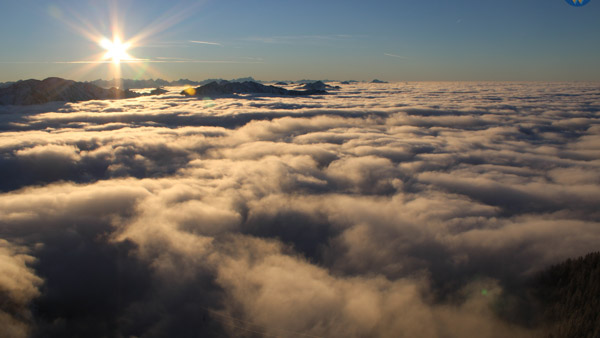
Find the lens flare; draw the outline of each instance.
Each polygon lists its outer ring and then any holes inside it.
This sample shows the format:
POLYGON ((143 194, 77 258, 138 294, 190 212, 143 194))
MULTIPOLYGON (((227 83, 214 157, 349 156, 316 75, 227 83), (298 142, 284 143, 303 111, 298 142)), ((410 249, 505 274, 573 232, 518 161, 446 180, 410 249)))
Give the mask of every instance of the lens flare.
POLYGON ((187 95, 192 96, 194 96, 196 94, 196 90, 195 89, 190 87, 191 88, 186 88, 184 91, 187 95))
POLYGON ((210 108, 214 106, 215 106, 215 104, 213 100, 209 97, 203 97, 203 99, 202 99, 204 103, 204 108, 210 108))

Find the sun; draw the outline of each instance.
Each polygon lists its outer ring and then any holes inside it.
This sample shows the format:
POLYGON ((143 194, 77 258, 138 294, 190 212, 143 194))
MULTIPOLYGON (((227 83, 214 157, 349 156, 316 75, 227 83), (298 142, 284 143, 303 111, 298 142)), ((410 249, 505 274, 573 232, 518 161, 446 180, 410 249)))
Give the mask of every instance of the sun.
POLYGON ((120 38, 116 37, 111 41, 105 38, 100 41, 100 45, 107 50, 106 54, 104 55, 104 59, 112 59, 114 64, 119 64, 123 60, 130 60, 133 58, 127 53, 127 49, 131 46, 130 43, 125 43, 121 42, 120 38))

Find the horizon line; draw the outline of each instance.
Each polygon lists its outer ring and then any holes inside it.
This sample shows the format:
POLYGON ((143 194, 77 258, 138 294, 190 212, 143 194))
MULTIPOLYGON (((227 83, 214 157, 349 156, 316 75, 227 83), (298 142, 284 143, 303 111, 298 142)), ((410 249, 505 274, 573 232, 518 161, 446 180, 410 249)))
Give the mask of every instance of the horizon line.
MULTIPOLYGON (((33 80, 37 80, 41 81, 50 78, 59 78, 77 82, 112 81, 119 80, 142 81, 155 81, 160 80, 170 82, 174 82, 182 80, 186 80, 194 82, 202 82, 208 80, 219 80, 232 81, 245 78, 252 78, 254 81, 267 83, 276 82, 289 82, 294 83, 311 81, 334 82, 363 82, 370 83, 374 80, 358 80, 354 79, 346 80, 312 79, 305 78, 298 80, 267 80, 257 79, 252 76, 245 76, 229 79, 208 77, 200 80, 193 80, 188 78, 168 79, 158 77, 154 78, 151 77, 138 79, 121 77, 110 79, 98 78, 91 80, 80 80, 70 79, 59 76, 49 76, 42 78, 32 78, 4 81, 0 80, 0 83, 15 83, 20 81, 33 80)), ((409 83, 423 83, 421 82, 433 83, 437 82, 442 83, 452 82, 471 83, 484 83, 488 82, 499 83, 600 83, 600 80, 384 80, 384 83, 374 83, 372 84, 409 83)), ((47 62, 22 62, 25 63, 49 63, 47 62)), ((110 61, 105 61, 105 63, 113 63, 110 61)), ((222 62, 226 64, 231 62, 222 62)))

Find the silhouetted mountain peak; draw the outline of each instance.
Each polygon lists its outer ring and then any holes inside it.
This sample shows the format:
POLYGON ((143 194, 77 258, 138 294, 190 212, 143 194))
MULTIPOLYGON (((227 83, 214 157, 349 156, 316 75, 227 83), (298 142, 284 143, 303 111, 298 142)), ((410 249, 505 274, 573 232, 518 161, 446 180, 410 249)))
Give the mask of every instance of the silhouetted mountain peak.
POLYGON ((209 96, 214 96, 240 94, 266 94, 285 95, 298 96, 302 95, 325 94, 325 90, 306 90, 302 91, 294 90, 289 90, 280 87, 269 85, 265 85, 251 81, 239 82, 231 82, 223 80, 219 82, 215 81, 191 90, 187 89, 180 93, 184 95, 209 96))
POLYGON ((338 86, 332 86, 327 84, 322 81, 314 81, 316 82, 308 83, 304 84, 301 88, 305 90, 319 90, 336 89, 340 89, 340 87, 338 86))
POLYGON ((56 77, 50 77, 43 80, 38 80, 32 79, 19 81, 5 88, 0 88, 0 104, 5 105, 24 105, 41 104, 54 101, 59 101, 72 102, 99 99, 115 99, 136 97, 142 95, 127 90, 123 91, 116 88, 107 89, 101 88, 90 83, 77 82, 56 77))

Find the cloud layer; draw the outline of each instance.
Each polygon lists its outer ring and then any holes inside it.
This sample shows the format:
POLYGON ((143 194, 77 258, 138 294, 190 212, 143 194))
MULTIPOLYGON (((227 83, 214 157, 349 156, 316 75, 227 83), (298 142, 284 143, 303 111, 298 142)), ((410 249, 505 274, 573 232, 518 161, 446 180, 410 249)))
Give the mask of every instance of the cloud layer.
POLYGON ((311 97, 246 96, 235 98, 190 98, 177 95, 179 87, 162 96, 113 101, 95 101, 27 107, 0 107, 0 262, 1 322, 11 336, 273 336, 294 337, 361 336, 494 337, 532 335, 536 322, 519 315, 528 311, 514 291, 528 277, 551 263, 599 249, 600 237, 600 91, 596 84, 480 83, 418 83, 372 84, 356 83, 327 95, 311 97))

